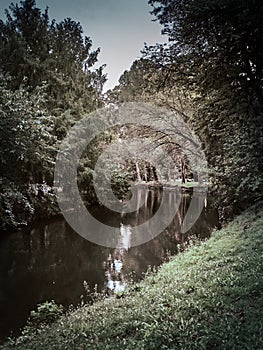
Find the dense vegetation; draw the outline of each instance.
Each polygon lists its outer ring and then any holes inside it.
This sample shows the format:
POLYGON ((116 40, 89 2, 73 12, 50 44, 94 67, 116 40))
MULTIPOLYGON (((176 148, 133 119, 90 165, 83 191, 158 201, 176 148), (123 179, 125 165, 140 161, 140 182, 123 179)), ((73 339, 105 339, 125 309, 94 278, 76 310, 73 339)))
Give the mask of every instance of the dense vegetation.
MULTIPOLYGON (((6 13, 6 20, 0 20, 0 225, 3 230, 20 227, 39 217, 43 218, 58 213, 53 186, 54 168, 58 149, 71 127, 87 114, 103 106, 108 107, 125 102, 148 102, 175 112, 192 128, 201 140, 209 165, 209 174, 217 205, 223 218, 255 205, 224 229, 215 233, 210 240, 173 259, 156 274, 148 276, 145 281, 113 297, 79 309, 61 317, 62 308, 51 302, 43 305, 33 315, 31 324, 19 339, 5 343, 1 349, 91 349, 175 349, 263 349, 262 326, 262 229, 263 164, 262 160, 263 148, 263 4, 261 0, 149 0, 153 14, 163 27, 163 33, 169 37, 169 43, 144 47, 141 58, 132 63, 130 70, 123 73, 117 86, 103 96, 102 89, 106 79, 102 67, 94 69, 100 49, 93 50, 91 38, 84 36, 81 24, 67 18, 58 23, 50 19, 47 8, 43 13, 33 0, 22 0, 19 5, 11 4, 6 13)), ((149 138, 154 149, 162 146, 175 161, 180 172, 167 171, 167 182, 180 178, 184 183, 189 176, 198 182, 181 147, 169 137, 149 128, 135 126, 112 129, 97 137, 84 152, 79 163, 78 182, 84 199, 89 202, 96 200, 92 183, 92 174, 101 149, 113 140, 128 142, 133 138, 149 138)), ((129 159, 118 168, 114 168, 111 180, 113 190, 122 197, 126 195, 132 180, 158 182, 155 168, 145 160, 129 159)))
MULTIPOLYGON (((102 67, 93 70, 100 49, 93 51, 91 39, 84 36, 81 25, 68 18, 59 23, 49 18, 47 9, 42 13, 33 0, 26 0, 17 5, 11 5, 6 14, 6 21, 0 21, 0 46, 1 82, 0 86, 1 120, 0 136, 1 142, 1 169, 0 180, 1 192, 0 213, 4 228, 22 225, 38 211, 41 203, 41 215, 54 211, 55 199, 50 188, 53 183, 53 170, 57 149, 70 127, 85 115, 106 103, 120 103, 130 101, 142 101, 164 106, 180 115, 194 130, 202 142, 210 168, 210 176, 222 215, 227 216, 240 211, 261 198, 263 181, 262 172, 263 131, 261 122, 263 101, 262 89, 263 27, 261 21, 263 6, 259 0, 247 2, 234 0, 206 1, 158 1, 150 0, 154 14, 163 26, 163 32, 169 36, 169 43, 144 48, 142 58, 134 62, 130 70, 123 73, 116 88, 102 96, 102 89, 105 78, 102 67)), ((97 152, 94 147, 89 147, 80 163, 79 184, 85 188, 89 198, 94 198, 91 180, 97 152)), ((184 181, 186 177, 193 177, 185 156, 180 149, 167 138, 163 141, 167 150, 174 158, 181 169, 179 175, 184 181)), ((130 178, 147 178, 146 173, 153 173, 152 168, 143 162, 138 173, 138 164, 132 162, 126 166, 131 170, 117 173, 114 186, 118 189, 120 182, 126 185, 125 174, 130 178)), ((135 130, 131 135, 144 137, 149 130, 135 130)), ((111 134, 101 138, 104 143, 116 136, 116 129, 111 134)), ((160 140, 159 134, 150 134, 153 141, 160 140)), ((124 138, 131 134, 128 128, 124 138)))
POLYGON ((99 50, 92 51, 92 43, 90 38, 84 36, 81 25, 68 18, 59 23, 49 19, 47 10, 42 13, 40 9, 36 7, 34 0, 26 0, 17 5, 11 5, 9 11, 6 11, 6 21, 0 21, 0 65, 1 69, 0 100, 1 125, 0 130, 0 166, 1 170, 0 179, 1 194, 0 203, 1 228, 17 227, 27 223, 33 215, 48 215, 55 211, 55 199, 51 189, 53 182, 53 174, 56 155, 60 142, 66 134, 68 129, 84 114, 92 111, 102 105, 102 88, 105 78, 102 71, 103 67, 96 70, 92 69, 97 60, 99 50))
POLYGON ((202 141, 210 167, 213 189, 216 193, 222 214, 229 215, 245 208, 262 196, 262 169, 263 131, 262 127, 263 87, 263 28, 262 24, 263 6, 260 0, 249 1, 227 0, 214 1, 186 0, 179 1, 169 0, 158 1, 150 0, 149 3, 154 6, 153 13, 163 26, 163 32, 169 36, 169 44, 145 47, 143 58, 134 62, 130 70, 123 74, 117 87, 111 93, 110 97, 119 102, 135 100, 153 101, 179 113, 194 129, 202 141))
POLYGON ((262 204, 256 206, 238 218, 221 231, 214 232, 210 240, 192 248, 176 257, 162 266, 156 275, 151 274, 142 282, 113 297, 80 308, 61 317, 61 309, 53 303, 47 303, 41 306, 32 315, 32 323, 18 340, 7 343, 1 347, 2 350, 9 349, 108 349, 187 349, 191 350, 202 349, 238 350, 263 349, 262 324, 263 299, 262 294, 263 281, 262 240, 263 229, 262 204), (59 319, 50 326, 45 325, 57 317, 59 319))

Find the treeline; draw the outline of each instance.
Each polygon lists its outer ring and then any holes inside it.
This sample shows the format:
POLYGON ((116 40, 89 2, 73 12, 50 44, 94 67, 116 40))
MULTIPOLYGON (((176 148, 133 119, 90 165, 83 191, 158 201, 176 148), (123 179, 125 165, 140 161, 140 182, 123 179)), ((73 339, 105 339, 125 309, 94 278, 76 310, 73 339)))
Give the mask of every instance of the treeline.
MULTIPOLYGON (((69 128, 86 114, 108 103, 120 103, 129 101, 148 102, 164 106, 180 115, 191 127, 200 138, 209 164, 212 187, 223 216, 228 216, 261 199, 263 191, 263 125, 262 121, 263 107, 263 5, 260 0, 245 1, 241 0, 149 0, 154 15, 163 27, 163 33, 169 37, 168 44, 158 44, 154 46, 144 46, 141 59, 135 61, 129 71, 124 72, 119 81, 119 85, 103 97, 102 90, 105 79, 102 67, 94 69, 99 50, 93 50, 91 39, 84 36, 81 25, 68 18, 58 23, 49 19, 48 10, 42 12, 36 5, 34 0, 24 0, 18 5, 11 5, 6 13, 6 21, 0 21, 0 167, 0 217, 4 228, 13 227, 25 223, 37 212, 44 215, 55 210, 55 197, 51 190, 56 153, 69 128)), ((99 154, 98 144, 104 145, 115 138, 150 137, 157 146, 162 145, 173 158, 180 169, 179 174, 174 175, 195 177, 189 168, 187 160, 181 149, 167 137, 163 140, 160 134, 136 128, 124 132, 114 130, 104 135, 86 150, 79 164, 79 184, 87 198, 91 198, 94 192, 91 186, 94 165, 99 154)), ((114 173, 112 183, 117 193, 121 186, 129 187, 127 180, 144 176, 147 166, 146 162, 114 173)))
POLYGON ((112 100, 120 103, 126 101, 150 101, 166 107, 180 114, 185 121, 189 123, 201 140, 209 163, 212 186, 222 215, 229 216, 262 198, 263 188, 263 125, 262 120, 263 106, 263 3, 259 0, 244 1, 240 0, 159 0, 150 0, 149 4, 153 6, 153 13, 163 27, 163 33, 169 37, 168 44, 144 47, 142 58, 134 62, 130 70, 125 72, 120 79, 119 84, 108 96, 112 100))
POLYGON ((9 9, 5 11, 6 21, 0 20, 0 162, 0 186, 1 190, 0 201, 0 219, 2 228, 18 227, 22 224, 26 224, 37 211, 43 216, 55 210, 55 198, 51 190, 56 153, 60 142, 64 137, 71 126, 85 114, 94 110, 102 105, 102 88, 106 79, 103 73, 103 67, 94 70, 94 65, 97 61, 99 49, 93 51, 91 39, 83 35, 81 24, 67 18, 58 23, 54 20, 50 20, 47 9, 43 12, 37 7, 34 0, 24 0, 18 5, 11 4, 9 9))

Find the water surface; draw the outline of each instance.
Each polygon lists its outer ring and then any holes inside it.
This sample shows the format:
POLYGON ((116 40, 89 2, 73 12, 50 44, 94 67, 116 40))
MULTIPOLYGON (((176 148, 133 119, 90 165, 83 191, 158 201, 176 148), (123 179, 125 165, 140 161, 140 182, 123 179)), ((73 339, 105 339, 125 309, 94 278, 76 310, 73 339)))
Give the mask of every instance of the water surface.
MULTIPOLYGON (((148 220, 157 211, 161 198, 161 191, 148 191, 139 188, 141 201, 146 201, 139 211, 129 214, 115 214, 102 208, 91 208, 94 215, 105 223, 119 227, 119 233, 118 248, 108 248, 96 245, 86 240, 73 231, 62 218, 36 223, 31 230, 10 233, 1 237, 0 242, 0 340, 4 339, 11 334, 18 335, 20 328, 24 326, 31 310, 35 309, 36 305, 47 300, 52 300, 65 306, 76 305, 89 300, 89 294, 84 286, 88 286, 92 292, 96 287, 98 291, 105 290, 109 295, 114 291, 122 291, 129 280, 141 280, 150 266, 158 266, 170 255, 176 254, 179 250, 183 250, 189 239, 203 239, 209 236, 213 228, 219 224, 215 211, 210 208, 210 199, 206 204, 200 217, 191 230, 184 234, 180 233, 180 227, 191 199, 190 194, 183 194, 179 209, 173 221, 165 231, 147 243, 139 246, 132 246, 132 227, 148 220)), ((175 205, 176 200, 174 191, 169 191, 170 206, 175 205)), ((196 200, 203 204, 203 196, 196 200)), ((165 220, 165 212, 162 219, 165 220)))

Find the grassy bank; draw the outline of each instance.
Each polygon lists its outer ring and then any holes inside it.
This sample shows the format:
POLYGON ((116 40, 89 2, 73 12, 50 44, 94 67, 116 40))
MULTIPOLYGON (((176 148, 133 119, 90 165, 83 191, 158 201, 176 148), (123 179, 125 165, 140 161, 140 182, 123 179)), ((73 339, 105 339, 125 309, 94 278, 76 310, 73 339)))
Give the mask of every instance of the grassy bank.
POLYGON ((5 344, 1 349, 103 349, 208 349, 248 349, 263 349, 263 258, 263 207, 257 206, 237 218, 225 228, 213 233, 210 240, 192 248, 163 265, 156 274, 150 275, 141 283, 132 287, 125 294, 100 301, 91 306, 85 306, 64 316, 49 327, 38 330, 36 335, 31 331, 16 342, 5 344))

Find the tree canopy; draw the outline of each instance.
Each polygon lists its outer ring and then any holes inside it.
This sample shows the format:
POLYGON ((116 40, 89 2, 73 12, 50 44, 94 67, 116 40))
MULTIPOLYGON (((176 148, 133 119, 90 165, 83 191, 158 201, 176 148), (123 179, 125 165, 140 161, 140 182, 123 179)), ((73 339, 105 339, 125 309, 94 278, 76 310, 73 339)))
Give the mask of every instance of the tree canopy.
POLYGON ((214 186, 217 190, 221 203, 226 211, 234 206, 242 207, 261 197, 263 180, 262 173, 263 130, 262 126, 263 88, 262 71, 263 39, 263 29, 262 22, 263 6, 262 2, 257 0, 247 2, 238 0, 205 1, 201 0, 163 0, 159 1, 152 0, 148 1, 153 7, 153 13, 163 26, 163 32, 169 36, 169 44, 146 48, 144 56, 157 64, 165 77, 163 87, 179 86, 190 94, 194 112, 189 120, 202 140, 205 148, 207 157, 211 167, 214 186))
POLYGON ((41 206, 41 188, 43 181, 52 187, 54 166, 57 152, 60 142, 64 137, 71 126, 85 114, 103 105, 102 88, 106 79, 102 67, 94 69, 94 65, 97 61, 99 49, 93 50, 91 39, 83 35, 83 30, 80 24, 69 18, 65 19, 58 23, 54 20, 50 20, 47 7, 43 13, 36 5, 35 0, 24 0, 17 4, 11 4, 9 9, 5 11, 6 21, 0 20, 0 64, 1 68, 0 101, 0 136, 1 140, 0 157, 1 170, 0 181, 2 190, 1 194, 0 211, 9 215, 0 215, 3 220, 7 219, 6 227, 22 220, 13 216, 24 210, 17 210, 18 204, 22 205, 26 203, 34 209, 35 205, 41 206), (34 193, 39 196, 37 201, 32 197, 34 193), (36 189, 32 192, 32 184, 36 189))
POLYGON ((92 42, 90 38, 83 35, 83 30, 80 24, 69 18, 65 19, 58 23, 54 20, 50 21, 47 8, 43 13, 37 8, 34 0, 26 0, 17 5, 11 4, 9 10, 6 10, 7 21, 0 21, 0 61, 3 72, 8 74, 12 77, 11 88, 16 89, 23 83, 33 89, 45 82, 49 100, 47 106, 52 110, 56 109, 60 112, 71 108, 76 112, 91 111, 100 105, 100 95, 105 78, 102 71, 102 67, 95 70, 90 69, 97 61, 99 49, 92 51, 92 42))

